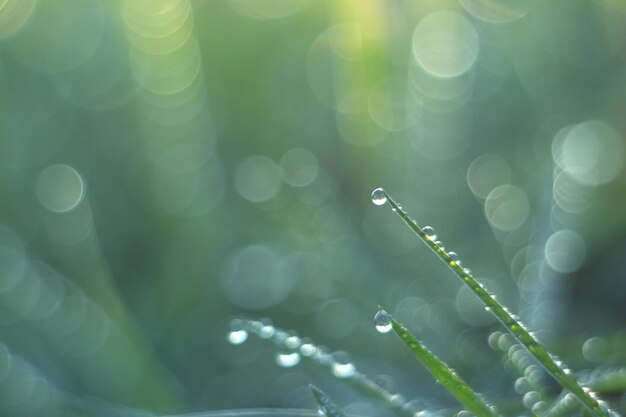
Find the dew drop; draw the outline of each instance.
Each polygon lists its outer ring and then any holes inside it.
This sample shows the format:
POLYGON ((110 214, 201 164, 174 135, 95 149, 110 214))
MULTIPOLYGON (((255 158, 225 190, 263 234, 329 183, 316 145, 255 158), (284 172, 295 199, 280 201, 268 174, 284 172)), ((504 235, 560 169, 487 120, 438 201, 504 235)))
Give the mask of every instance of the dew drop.
POLYGON ((228 342, 234 345, 238 345, 243 343, 247 340, 248 336, 248 335, 247 331, 243 330, 235 330, 231 331, 227 334, 227 338, 228 342))
POLYGON ((290 349, 297 349, 302 344, 301 340, 296 334, 292 333, 287 336, 284 342, 285 346, 290 349))
POLYGON ((303 341, 300 347, 300 352, 302 356, 309 357, 313 356, 317 352, 317 348, 311 341, 307 340, 303 340, 303 341))
POLYGON ((238 345, 244 343, 248 337, 248 333, 245 329, 245 325, 242 319, 234 319, 230 321, 229 326, 230 329, 227 335, 227 341, 234 345, 238 345))
POLYGON ((387 333, 392 330, 392 324, 391 319, 388 313, 383 310, 379 310, 375 315, 374 320, 377 331, 381 333, 387 333))
POLYGON ((284 351, 286 352, 278 352, 276 355, 275 360, 278 365, 285 368, 292 367, 296 365, 300 362, 300 353, 294 352, 284 351))
POLYGON ((459 262, 459 258, 457 253, 452 251, 450 251, 449 253, 448 251, 448 255, 451 259, 453 261, 458 264, 459 262))
POLYGON ((271 321, 265 319, 263 320, 262 321, 262 325, 259 330, 258 335, 260 338, 267 339, 271 338, 275 334, 276 330, 271 321))
POLYGON ((463 271, 466 275, 472 275, 472 271, 468 268, 464 268, 463 271))
POLYGON ((347 378, 351 377, 356 373, 356 369, 352 361, 350 356, 347 352, 343 351, 335 351, 331 356, 332 363, 331 368, 334 375, 339 378, 347 378))
POLYGON ((535 403, 540 402, 541 398, 539 393, 535 391, 528 391, 523 397, 523 402, 524 406, 528 408, 532 408, 535 403))
POLYGON ((374 204, 379 206, 383 205, 387 202, 387 198, 382 188, 377 188, 372 192, 371 197, 371 199, 374 204))
POLYGON ((398 407, 402 407, 403 403, 404 405, 406 401, 404 397, 400 394, 395 394, 391 396, 390 401, 393 406, 398 407))
POLYGON ((531 412, 535 414, 540 414, 547 409, 547 404, 543 401, 537 401, 531 408, 531 412))
POLYGON ((440 241, 435 241, 434 244, 438 246, 442 251, 445 251, 445 247, 444 247, 442 242, 440 241))
POLYGON ((437 236, 434 229, 432 227, 428 226, 424 226, 422 229, 422 230, 428 238, 429 240, 434 241, 437 239, 437 236))

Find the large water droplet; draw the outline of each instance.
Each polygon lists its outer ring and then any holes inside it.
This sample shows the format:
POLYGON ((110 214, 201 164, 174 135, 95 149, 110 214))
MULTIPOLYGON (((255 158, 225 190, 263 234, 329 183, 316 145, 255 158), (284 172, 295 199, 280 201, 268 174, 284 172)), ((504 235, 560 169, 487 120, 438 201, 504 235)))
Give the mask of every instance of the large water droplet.
POLYGON ((372 192, 371 197, 371 199, 374 204, 379 206, 383 205, 387 202, 387 198, 382 188, 377 188, 372 192))
POLYGON ((296 365, 300 362, 300 354, 296 352, 290 351, 286 351, 282 352, 278 352, 276 355, 275 360, 278 365, 282 367, 292 367, 296 365))
POLYGON ((457 253, 452 251, 448 252, 448 256, 452 259, 451 260, 458 264, 459 262, 459 257, 457 253))
POLYGON ((391 318, 387 312, 383 310, 379 310, 375 315, 374 320, 377 331, 381 333, 387 333, 392 330, 392 325, 391 318))
POLYGON ((424 226, 421 230, 425 233, 429 240, 434 241, 437 239, 437 236, 434 229, 432 227, 428 226, 424 226))

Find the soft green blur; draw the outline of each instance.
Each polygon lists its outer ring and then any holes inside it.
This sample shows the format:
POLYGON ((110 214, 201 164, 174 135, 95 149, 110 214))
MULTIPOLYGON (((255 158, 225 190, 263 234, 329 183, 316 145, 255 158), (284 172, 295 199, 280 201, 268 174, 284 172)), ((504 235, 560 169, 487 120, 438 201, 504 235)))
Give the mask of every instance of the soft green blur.
POLYGON ((304 361, 292 368, 277 367, 273 343, 253 338, 236 347, 227 342, 228 322, 234 317, 266 318, 334 350, 348 351, 359 369, 410 399, 421 399, 430 407, 456 406, 393 336, 377 334, 371 319, 380 303, 492 402, 512 397, 514 376, 502 367, 500 354, 487 348, 487 335, 501 329, 473 296, 387 207, 373 206, 370 191, 382 185, 421 224, 432 226, 445 247, 458 253, 463 265, 527 323, 544 343, 576 369, 626 365, 625 303, 626 285, 626 2, 611 0, 0 0, 0 416, 121 416, 259 407, 316 409, 308 384, 318 385, 349 413, 375 417, 389 416, 381 403, 368 399, 304 361))

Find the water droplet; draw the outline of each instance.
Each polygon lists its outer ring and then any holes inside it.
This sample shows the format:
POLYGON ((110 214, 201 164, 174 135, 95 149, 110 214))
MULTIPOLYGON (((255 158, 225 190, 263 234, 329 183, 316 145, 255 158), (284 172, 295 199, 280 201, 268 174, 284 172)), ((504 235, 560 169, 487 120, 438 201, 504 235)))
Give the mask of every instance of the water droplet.
POLYGON ((335 376, 339 378, 347 378, 351 377, 355 374, 356 370, 354 365, 351 360, 350 356, 347 352, 343 351, 337 351, 332 354, 332 371, 335 376))
POLYGON ((526 377, 521 377, 516 379, 514 386, 515 391, 519 394, 522 395, 526 394, 529 390, 530 386, 526 377))
POLYGON ((432 227, 428 226, 424 226, 421 230, 425 233, 429 240, 434 241, 437 239, 437 236, 434 229, 432 227))
POLYGON ((282 367, 292 367, 296 365, 300 362, 300 354, 296 352, 291 351, 286 351, 282 352, 278 352, 276 355, 275 360, 278 365, 282 367))
POLYGON ((466 274, 471 276, 472 275, 472 271, 468 268, 464 268, 463 271, 466 274))
POLYGON ((393 325, 392 324, 390 316, 387 312, 383 310, 379 310, 375 315, 374 320, 377 331, 381 333, 387 333, 392 330, 393 325))
POLYGON ((231 331, 227 334, 227 338, 228 342, 234 345, 238 345, 243 343, 247 340, 248 336, 248 335, 247 331, 243 330, 237 330, 231 331))
POLYGON ((445 247, 444 247, 442 242, 440 241, 435 241, 434 244, 438 246, 442 251, 445 251, 445 247))
POLYGON ((317 349, 317 348, 310 339, 306 338, 302 340, 302 344, 300 346, 300 352, 303 356, 307 357, 311 357, 312 356, 316 353, 317 349))
POLYGON ((266 319, 265 319, 261 321, 262 325, 259 330, 257 335, 261 338, 266 339, 268 339, 275 335, 276 330, 271 321, 266 319))
POLYGON ((488 343, 492 350, 496 350, 500 347, 498 347, 498 343, 499 339, 503 334, 502 332, 496 331, 489 335, 488 339, 488 343))
POLYGON ((301 339, 294 333, 290 333, 284 342, 285 346, 290 349, 297 349, 301 344, 301 339))
POLYGON ((402 406, 406 401, 404 397, 400 394, 395 394, 391 396, 390 401, 393 406, 398 407, 402 407, 402 406))
POLYGON ((541 400, 541 397, 539 393, 535 391, 529 391, 524 395, 523 399, 523 403, 525 407, 529 408, 533 407, 533 405, 541 400))
POLYGON ((450 251, 449 253, 448 251, 448 255, 451 259, 453 261, 458 264, 459 262, 459 258, 457 253, 452 251, 450 251))
POLYGON ((372 192, 371 197, 371 199, 374 204, 379 206, 383 205, 387 202, 387 198, 382 188, 377 188, 372 192))
POLYGON ((547 404, 546 403, 542 401, 538 401, 532 406, 531 411, 536 414, 541 414, 547 408, 547 404))
POLYGON ((234 345, 238 345, 244 343, 248 337, 248 333, 245 329, 245 323, 240 319, 234 319, 230 321, 229 326, 230 329, 227 335, 228 342, 234 345))

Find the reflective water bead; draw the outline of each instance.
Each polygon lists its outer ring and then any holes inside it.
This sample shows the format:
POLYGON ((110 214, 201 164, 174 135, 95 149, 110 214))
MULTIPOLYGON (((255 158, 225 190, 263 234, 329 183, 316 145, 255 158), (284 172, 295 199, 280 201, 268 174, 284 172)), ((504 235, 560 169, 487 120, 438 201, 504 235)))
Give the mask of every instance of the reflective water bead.
POLYGON ((296 365, 300 362, 300 354, 296 352, 290 351, 281 351, 276 354, 275 360, 278 365, 282 367, 292 367, 296 365))
POLYGON ((387 312, 383 310, 379 310, 375 315, 374 320, 377 331, 381 333, 387 333, 392 330, 393 324, 392 326, 391 318, 387 312))
POLYGON ((354 375, 356 371, 355 367, 351 360, 350 356, 347 352, 343 351, 337 351, 332 354, 332 371, 335 376, 339 378, 348 378, 354 375))
POLYGON ((429 240, 434 241, 437 239, 437 236, 434 229, 432 227, 428 226, 424 226, 422 229, 422 230, 429 240))
POLYGON ((297 349, 301 344, 301 339, 294 333, 290 333, 284 342, 285 346, 290 349, 297 349))
POLYGON ((387 202, 387 198, 382 188, 377 188, 372 192, 371 197, 371 199, 374 204, 379 206, 383 205, 387 202))
POLYGON ((310 357, 314 355, 317 351, 317 348, 310 339, 307 338, 302 340, 302 344, 300 346, 300 352, 303 356, 310 357))
POLYGON ((472 271, 468 268, 464 268, 463 271, 466 275, 472 275, 472 271))
POLYGON ((264 319, 260 322, 262 322, 262 326, 258 332, 258 336, 264 339, 268 339, 275 335, 276 330, 271 321, 267 319, 264 319))
POLYGON ((448 256, 452 259, 451 260, 457 263, 459 263, 459 258, 457 253, 452 251, 448 252, 448 256))
POLYGON ((434 244, 439 247, 442 251, 445 251, 445 247, 444 247, 442 242, 440 241, 435 241, 434 244))
POLYGON ((227 335, 227 341, 234 345, 238 345, 244 343, 248 337, 248 333, 245 329, 245 324, 243 320, 239 319, 234 319, 230 321, 229 326, 230 329, 227 335))
POLYGON ((248 336, 248 332, 242 329, 241 330, 237 330, 231 331, 227 334, 227 338, 228 342, 234 345, 238 345, 243 343, 247 340, 248 336))

